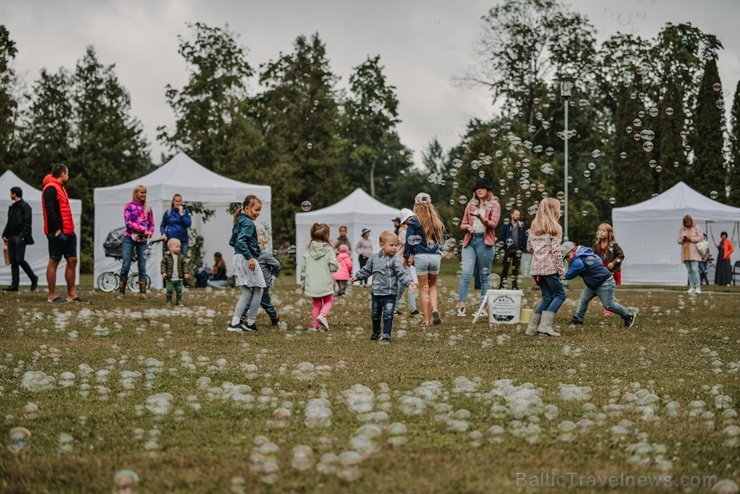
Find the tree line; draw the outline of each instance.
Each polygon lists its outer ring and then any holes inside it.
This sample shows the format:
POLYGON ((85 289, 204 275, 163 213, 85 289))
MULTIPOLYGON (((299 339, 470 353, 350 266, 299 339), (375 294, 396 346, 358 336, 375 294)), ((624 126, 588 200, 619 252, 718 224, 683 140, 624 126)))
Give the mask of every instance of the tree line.
MULTIPOLYGON (((454 84, 487 90, 497 111, 492 119, 470 119, 458 143, 447 150, 433 137, 420 153, 420 165, 415 165, 414 152, 400 141, 398 99, 379 56, 370 56, 353 68, 344 88, 331 68, 327 48, 318 34, 297 36, 291 50, 256 68, 249 63, 247 50, 230 29, 193 22, 179 38, 178 54, 186 61, 189 78, 183 87, 165 86, 164 96, 175 116, 174 126, 158 126, 156 139, 166 148, 159 165, 181 150, 206 167, 231 179, 272 186, 275 245, 289 245, 295 238, 294 216, 306 200, 315 208, 329 206, 359 186, 391 207, 410 207, 417 191, 430 192, 453 238, 461 238, 458 224, 473 184, 480 175, 489 178, 505 214, 517 207, 530 220, 543 196, 564 197, 564 139, 569 142, 569 237, 590 245, 598 223, 611 218, 611 209, 644 201, 683 180, 702 193, 724 203, 740 206, 740 124, 740 82, 735 91, 728 130, 725 120, 725 96, 729 94, 720 81, 717 64, 721 41, 689 24, 666 24, 653 40, 619 32, 598 45, 590 20, 556 0, 508 0, 484 12, 471 70, 454 79, 454 84), (574 82, 572 96, 561 96, 560 81, 574 82), (569 129, 564 129, 564 105, 569 105, 569 129), (259 89, 248 89, 255 78, 259 89)), ((42 70, 29 89, 13 68, 18 53, 9 31, 0 24, 0 174, 9 168, 30 184, 39 184, 53 162, 64 162, 71 168, 70 195, 83 200, 82 268, 92 270, 94 204, 93 189, 132 180, 156 167, 140 121, 132 114, 130 96, 115 74, 115 65, 102 62, 91 45, 72 69, 42 70)))

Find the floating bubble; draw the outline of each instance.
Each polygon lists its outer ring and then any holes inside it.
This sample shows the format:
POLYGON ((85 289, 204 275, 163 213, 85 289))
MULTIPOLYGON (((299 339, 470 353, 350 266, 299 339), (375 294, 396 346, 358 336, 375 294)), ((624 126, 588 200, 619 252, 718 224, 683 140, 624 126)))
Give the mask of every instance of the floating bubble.
POLYGON ((710 195, 710 198, 715 199, 717 199, 718 195, 719 195, 717 191, 711 191, 709 195, 710 195))
POLYGON ((591 171, 589 170, 584 170, 583 175, 585 178, 589 178, 591 175, 591 171))
POLYGON ((610 197, 609 199, 609 203, 612 205, 614 205, 616 203, 616 199, 614 197, 610 197))
POLYGON ((620 154, 620 158, 622 159, 626 159, 627 155, 627 153, 625 152, 621 152, 620 154))
POLYGON ((721 91, 722 87, 721 83, 714 83, 713 86, 713 90, 716 91, 721 91))
POLYGON ((136 494, 137 488, 140 481, 140 478, 137 473, 131 470, 119 470, 114 476, 113 482, 115 488, 113 492, 116 494, 136 494))
POLYGON ((74 440, 72 436, 66 433, 61 433, 57 438, 57 449, 59 453, 63 454, 67 454, 72 451, 73 447, 74 440))
POLYGON ((489 136, 493 138, 495 138, 497 136, 498 132, 498 130, 496 129, 490 129, 489 132, 489 136))
POLYGON ((716 101, 716 107, 719 109, 724 110, 725 106, 725 101, 724 99, 720 99, 716 101))
POLYGON ((464 204, 467 203, 468 199, 467 196, 463 195, 461 195, 460 197, 459 195, 458 201, 460 204, 464 204))
POLYGON ((311 210, 312 208, 312 203, 309 201, 304 201, 301 203, 301 207, 302 211, 307 212, 311 210))
POLYGON ((307 149, 311 150, 313 148, 313 144, 311 143, 307 143, 306 145, 307 149))
POLYGON ((592 157, 595 158, 599 158, 597 157, 601 156, 601 151, 597 149, 592 152, 592 157))
POLYGON ((650 152, 653 150, 654 146, 652 142, 648 141, 646 141, 643 145, 643 150, 646 152, 650 152))
POLYGON ((547 147, 545 151, 545 152, 547 156, 551 156, 553 155, 555 151, 554 148, 550 147, 547 147))
POLYGON ((645 129, 640 132, 640 135, 641 139, 648 141, 652 141, 654 139, 655 135, 654 131, 647 129, 645 129))
POLYGON ((23 427, 15 427, 9 431, 10 443, 9 448, 12 453, 17 454, 28 448, 30 444, 31 436, 31 432, 27 429, 23 427))
POLYGON ((665 114, 669 116, 672 116, 674 112, 673 108, 671 107, 667 107, 665 110, 665 114))
POLYGON ((658 108, 653 107, 648 112, 650 116, 655 117, 659 114, 659 112, 658 108))

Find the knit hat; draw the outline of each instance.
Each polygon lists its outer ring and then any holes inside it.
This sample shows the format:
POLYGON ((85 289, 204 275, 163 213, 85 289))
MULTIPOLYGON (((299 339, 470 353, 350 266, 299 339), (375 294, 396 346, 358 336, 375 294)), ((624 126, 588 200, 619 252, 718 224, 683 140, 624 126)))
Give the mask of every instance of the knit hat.
POLYGON ((415 198, 415 203, 416 205, 421 204, 430 204, 432 203, 430 195, 422 192, 422 193, 417 194, 415 198))
POLYGON ((474 191, 478 189, 485 189, 491 191, 492 191, 492 187, 488 179, 481 177, 476 181, 476 182, 473 188, 474 191))
POLYGON ((405 208, 401 210, 401 222, 402 224, 406 223, 407 220, 414 216, 414 214, 412 210, 405 208))
POLYGON ((567 241, 562 244, 560 248, 560 252, 563 259, 565 259, 565 258, 569 252, 575 248, 576 246, 573 242, 569 241, 567 241))

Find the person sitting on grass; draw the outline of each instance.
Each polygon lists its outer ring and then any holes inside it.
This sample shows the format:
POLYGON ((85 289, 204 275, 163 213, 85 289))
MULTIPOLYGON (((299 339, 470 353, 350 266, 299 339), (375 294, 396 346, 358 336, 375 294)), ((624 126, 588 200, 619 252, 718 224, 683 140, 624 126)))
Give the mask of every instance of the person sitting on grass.
POLYGON ((366 280, 372 275, 372 288, 371 297, 372 303, 371 316, 373 333, 370 340, 380 340, 380 343, 390 343, 391 334, 397 295, 399 287, 399 281, 408 286, 410 292, 414 292, 418 285, 404 268, 401 262, 395 254, 398 246, 398 238, 392 231, 388 230, 382 232, 379 238, 380 251, 372 255, 356 275, 351 278, 351 282, 366 280), (383 322, 383 332, 381 336, 381 318, 383 322))
POLYGON ((171 306, 173 293, 176 292, 176 305, 180 306, 182 302, 183 280, 189 278, 189 274, 186 272, 185 259, 181 252, 181 241, 174 237, 169 239, 167 243, 168 251, 163 254, 161 265, 161 272, 166 285, 166 303, 171 306))
POLYGON ((564 242, 561 246, 561 255, 570 262, 571 266, 565 275, 565 279, 569 280, 579 276, 583 278, 585 286, 581 295, 576 313, 569 323, 571 325, 582 325, 589 302, 595 297, 598 296, 604 308, 609 311, 622 317, 624 321, 624 328, 631 328, 635 324, 637 313, 629 311, 614 300, 614 293, 616 285, 613 275, 592 249, 582 246, 577 246, 572 242, 564 242))

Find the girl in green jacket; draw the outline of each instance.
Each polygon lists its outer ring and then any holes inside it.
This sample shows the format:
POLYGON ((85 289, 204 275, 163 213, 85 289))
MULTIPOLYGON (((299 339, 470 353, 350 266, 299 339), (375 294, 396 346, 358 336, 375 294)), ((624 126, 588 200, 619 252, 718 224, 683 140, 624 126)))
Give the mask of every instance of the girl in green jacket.
POLYGON ((314 331, 329 330, 327 316, 331 310, 333 303, 333 282, 332 273, 338 270, 338 264, 335 253, 331 245, 329 225, 321 223, 313 223, 310 232, 311 240, 306 251, 303 256, 300 278, 302 288, 307 296, 311 296, 313 300, 312 319, 312 327, 314 331))

